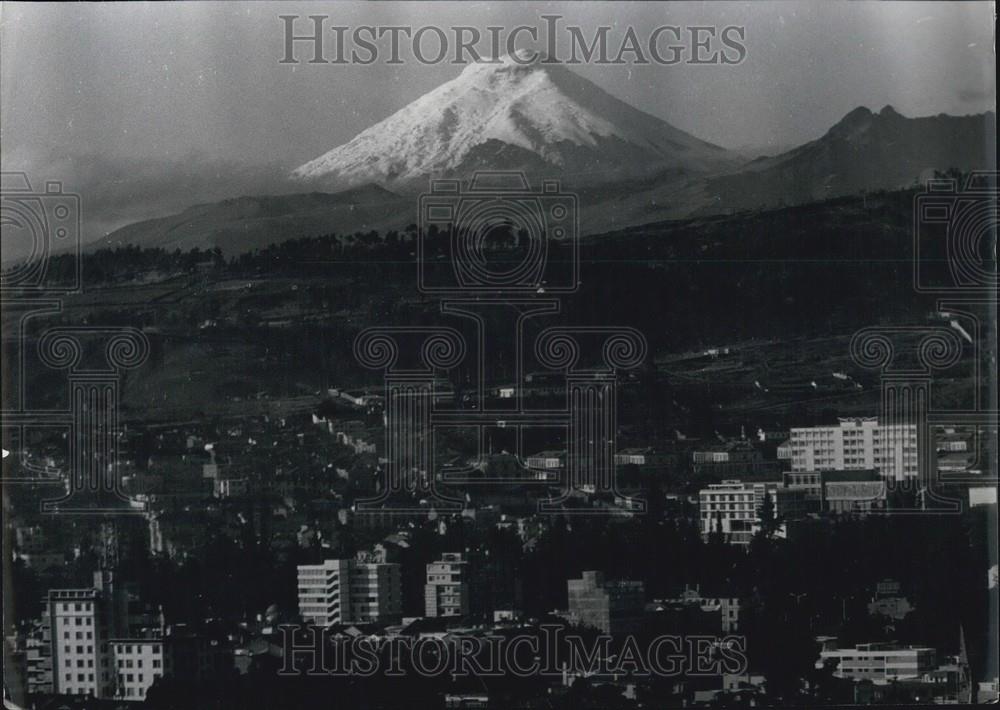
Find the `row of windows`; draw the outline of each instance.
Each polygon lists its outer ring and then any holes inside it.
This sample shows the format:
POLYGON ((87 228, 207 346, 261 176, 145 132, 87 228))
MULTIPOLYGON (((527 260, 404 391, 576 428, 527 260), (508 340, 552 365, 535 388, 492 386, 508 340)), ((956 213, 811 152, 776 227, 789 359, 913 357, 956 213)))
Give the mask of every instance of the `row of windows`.
MULTIPOLYGON (((85 663, 84 659, 76 659, 76 668, 85 668, 85 663)), ((94 663, 93 659, 86 659, 86 667, 90 667, 90 668, 94 667, 94 663)), ((67 662, 67 666, 72 666, 72 662, 67 662)))
MULTIPOLYGON (((130 674, 124 674, 124 682, 129 683, 133 683, 137 682, 143 685, 146 681, 146 676, 143 674, 130 674)), ((161 677, 162 673, 155 672, 151 675, 150 680, 154 680, 161 677)))
MULTIPOLYGON (((77 682, 94 682, 94 673, 87 674, 81 673, 77 673, 77 682)), ((72 681, 73 673, 65 673, 65 681, 72 681)))
POLYGON ((73 611, 92 611, 92 602, 81 602, 79 603, 61 603, 57 605, 58 611, 66 612, 73 611))
MULTIPOLYGON (((75 640, 82 640, 84 637, 84 632, 79 632, 75 632, 75 640)), ((85 638, 90 641, 93 637, 93 633, 94 632, 90 631, 85 632, 85 638)), ((67 631, 64 631, 63 638, 66 639, 71 639, 71 632, 67 631)))
POLYGON ((162 651, 162 647, 158 644, 139 645, 127 644, 116 644, 115 648, 117 652, 122 653, 122 652, 130 654, 134 652, 142 653, 143 649, 150 650, 153 655, 160 655, 162 651))
MULTIPOLYGON (((76 648, 76 653, 81 654, 85 653, 92 654, 93 652, 93 646, 91 645, 84 646, 79 644, 76 648)), ((64 645, 64 652, 67 654, 73 654, 72 646, 68 645, 64 645)))
POLYGON ((72 624, 70 619, 61 619, 60 621, 62 626, 93 626, 93 617, 72 617, 72 624))
MULTIPOLYGON (((131 668, 135 667, 141 669, 143 668, 143 660, 141 659, 136 660, 134 666, 132 660, 124 660, 119 659, 117 662, 118 668, 131 668)), ((161 663, 160 659, 152 659, 152 668, 161 668, 161 663)))

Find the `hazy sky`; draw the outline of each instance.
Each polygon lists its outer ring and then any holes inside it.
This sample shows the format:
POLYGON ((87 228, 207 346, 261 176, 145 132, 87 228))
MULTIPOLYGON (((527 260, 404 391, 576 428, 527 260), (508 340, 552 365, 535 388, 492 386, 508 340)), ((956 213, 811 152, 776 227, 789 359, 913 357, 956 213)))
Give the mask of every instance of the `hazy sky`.
POLYGON ((367 3, 153 3, 52 5, 4 2, 0 11, 0 118, 4 170, 61 169, 76 189, 114 191, 109 185, 131 180, 155 186, 169 166, 198 186, 239 171, 251 184, 260 177, 255 166, 277 164, 291 168, 336 146, 456 74, 462 69, 454 65, 282 66, 283 29, 278 14, 330 14, 330 25, 540 25, 539 14, 559 14, 585 28, 608 23, 621 33, 629 23, 646 32, 658 25, 746 25, 747 59, 739 66, 580 66, 577 71, 619 97, 699 137, 727 147, 785 147, 816 138, 858 104, 877 110, 889 103, 906 116, 975 113, 996 107, 992 3, 808 2, 767 3, 367 3))

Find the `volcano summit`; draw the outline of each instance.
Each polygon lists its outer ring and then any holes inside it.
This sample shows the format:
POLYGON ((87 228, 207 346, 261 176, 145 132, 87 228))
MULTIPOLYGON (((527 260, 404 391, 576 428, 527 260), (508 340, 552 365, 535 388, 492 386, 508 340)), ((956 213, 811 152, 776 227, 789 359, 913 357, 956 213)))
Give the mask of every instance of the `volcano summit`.
POLYGON ((602 182, 612 177, 633 176, 674 168, 694 174, 712 173, 737 162, 727 150, 701 140, 625 103, 560 64, 546 63, 543 58, 527 64, 519 53, 516 61, 508 56, 498 62, 470 64, 458 77, 434 89, 347 142, 293 170, 292 178, 341 188, 370 182, 401 189, 414 182, 425 187, 427 177, 463 177, 478 169, 518 169, 537 174, 559 174, 575 182, 602 182))

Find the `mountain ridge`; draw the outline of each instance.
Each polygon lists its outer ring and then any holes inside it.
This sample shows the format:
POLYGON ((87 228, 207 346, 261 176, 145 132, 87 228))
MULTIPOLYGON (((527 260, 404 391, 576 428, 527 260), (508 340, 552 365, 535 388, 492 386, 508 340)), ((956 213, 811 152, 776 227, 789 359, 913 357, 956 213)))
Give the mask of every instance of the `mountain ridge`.
POLYGON ((902 115, 888 104, 877 113, 862 105, 849 112, 820 137, 779 155, 752 160, 733 173, 709 178, 709 190, 722 203, 734 209, 800 203, 872 190, 906 187, 938 170, 954 168, 961 171, 995 169, 996 117, 993 112, 955 116, 944 114, 911 118, 902 115))
MULTIPOLYGON (((955 168, 961 171, 995 169, 995 113, 907 118, 888 105, 876 113, 861 105, 849 112, 820 137, 783 153, 750 160, 735 170, 713 174, 678 166, 651 168, 639 174, 601 173, 604 180, 577 180, 541 160, 532 152, 501 141, 480 142, 461 162, 470 172, 458 176, 467 179, 474 170, 524 170, 533 167, 563 178, 562 188, 579 195, 581 235, 600 234, 631 226, 676 219, 813 202, 866 191, 906 187, 937 170, 955 168)), ((191 207, 172 216, 130 224, 90 245, 89 249, 135 244, 168 248, 221 248, 228 254, 237 254, 284 240, 321 234, 397 230, 417 221, 415 198, 406 190, 392 191, 376 183, 365 183, 337 192, 312 191, 273 196, 240 197, 191 207)), ((408 185, 427 190, 429 177, 408 185)), ((532 189, 540 183, 532 178, 532 189)))
POLYGON ((660 168, 681 167, 702 174, 737 164, 737 159, 723 148, 701 140, 617 98, 562 65, 541 59, 523 64, 520 57, 505 57, 499 62, 470 63, 459 76, 435 88, 344 143, 291 171, 292 178, 304 182, 317 181, 347 186, 360 183, 405 185, 430 177, 464 176, 478 163, 483 151, 492 152, 495 160, 535 173, 556 171, 576 177, 642 173, 660 168))

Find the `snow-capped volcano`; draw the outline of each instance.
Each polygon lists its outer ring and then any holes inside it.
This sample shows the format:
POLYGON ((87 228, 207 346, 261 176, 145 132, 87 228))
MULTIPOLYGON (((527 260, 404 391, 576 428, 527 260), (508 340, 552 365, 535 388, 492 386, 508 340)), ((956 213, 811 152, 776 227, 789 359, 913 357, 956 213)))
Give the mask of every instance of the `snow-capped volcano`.
POLYGON ((703 174, 732 164, 732 156, 722 148, 700 140, 620 100, 561 65, 538 60, 526 65, 527 56, 521 52, 517 57, 468 65, 458 77, 436 88, 343 144, 293 170, 292 178, 350 185, 364 183, 399 184, 418 179, 470 173, 476 169, 523 169, 535 172, 558 172, 579 180, 599 180, 610 172, 634 174, 672 167, 703 174))

